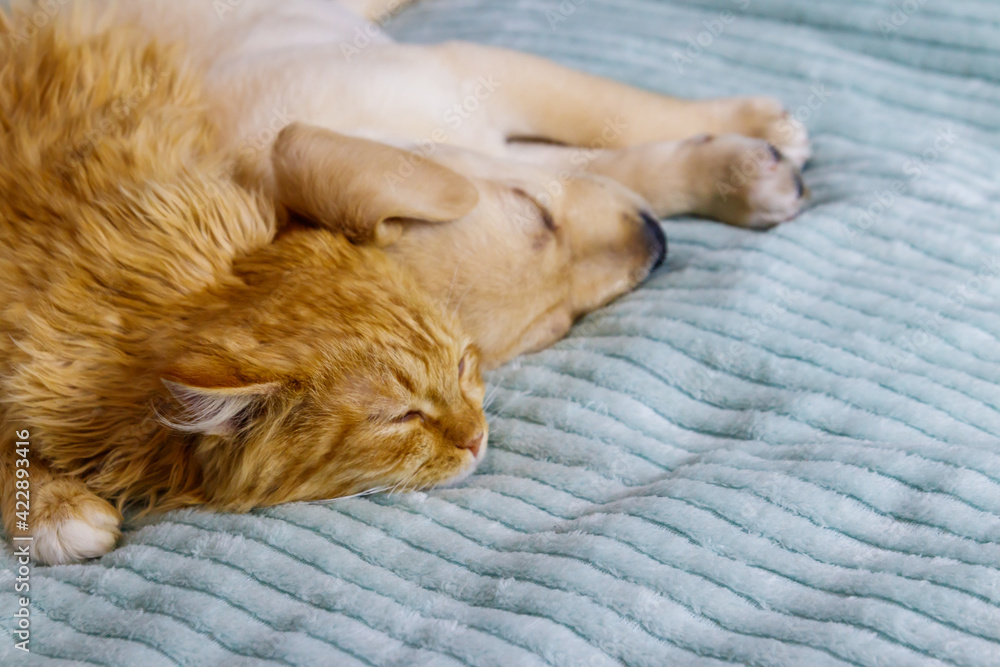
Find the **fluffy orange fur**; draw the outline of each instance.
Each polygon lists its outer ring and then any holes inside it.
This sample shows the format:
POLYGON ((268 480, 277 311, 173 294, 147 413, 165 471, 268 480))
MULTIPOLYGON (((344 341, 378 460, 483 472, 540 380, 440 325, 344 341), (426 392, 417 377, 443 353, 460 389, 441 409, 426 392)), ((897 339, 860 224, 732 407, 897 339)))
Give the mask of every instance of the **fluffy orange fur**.
POLYGON ((377 249, 357 247, 325 230, 297 230, 279 236, 272 204, 230 180, 228 158, 216 151, 216 133, 203 110, 198 72, 183 64, 175 50, 142 40, 126 29, 83 33, 79 17, 55 21, 28 41, 11 38, 10 19, 0 15, 0 302, 0 495, 6 532, 15 531, 15 431, 30 431, 30 528, 39 561, 56 563, 96 556, 113 547, 124 505, 160 510, 195 504, 236 511, 295 500, 330 498, 379 488, 428 486, 468 474, 483 456, 487 434, 476 354, 451 320, 377 249))

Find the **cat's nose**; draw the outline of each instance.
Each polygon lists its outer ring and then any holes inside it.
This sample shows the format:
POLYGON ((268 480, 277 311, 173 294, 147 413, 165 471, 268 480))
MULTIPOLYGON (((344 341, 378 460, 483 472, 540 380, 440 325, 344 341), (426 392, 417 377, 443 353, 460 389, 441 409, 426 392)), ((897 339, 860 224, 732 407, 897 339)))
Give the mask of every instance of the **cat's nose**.
POLYGON ((478 457, 479 452, 483 441, 484 435, 481 431, 480 433, 465 443, 459 446, 459 448, 468 450, 472 453, 474 457, 478 457))

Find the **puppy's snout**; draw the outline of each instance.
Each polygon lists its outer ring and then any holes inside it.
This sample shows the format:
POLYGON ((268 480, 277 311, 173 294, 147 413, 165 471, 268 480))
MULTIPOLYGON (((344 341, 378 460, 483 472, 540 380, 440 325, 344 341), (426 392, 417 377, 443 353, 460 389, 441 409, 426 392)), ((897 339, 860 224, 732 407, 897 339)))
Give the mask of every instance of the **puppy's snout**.
POLYGON ((484 436, 483 432, 478 432, 480 433, 463 444, 459 445, 460 449, 470 450, 474 457, 478 458, 479 452, 483 442, 484 436))
POLYGON ((645 225, 644 232, 646 237, 647 245, 650 249, 650 254, 654 261, 650 271, 654 271, 662 265, 666 259, 668 247, 666 236, 658 220, 650 213, 643 211, 640 215, 645 225))

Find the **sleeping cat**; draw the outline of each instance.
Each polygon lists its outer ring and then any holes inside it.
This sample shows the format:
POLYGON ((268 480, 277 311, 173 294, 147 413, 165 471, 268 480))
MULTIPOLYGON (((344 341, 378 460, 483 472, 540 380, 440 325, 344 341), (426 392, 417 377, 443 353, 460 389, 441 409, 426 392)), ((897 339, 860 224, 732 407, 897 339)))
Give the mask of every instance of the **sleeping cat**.
POLYGON ((355 247, 340 236, 322 230, 296 230, 278 236, 272 205, 231 183, 200 102, 198 75, 179 63, 174 52, 121 31, 82 34, 59 18, 28 40, 13 39, 10 19, 0 14, 0 308, 0 498, 7 535, 33 537, 34 557, 42 563, 65 563, 103 554, 115 546, 124 506, 161 510, 190 505, 237 511, 289 501, 329 498, 384 488, 420 488, 467 476, 484 456, 487 436, 476 352, 448 318, 376 249, 355 247))

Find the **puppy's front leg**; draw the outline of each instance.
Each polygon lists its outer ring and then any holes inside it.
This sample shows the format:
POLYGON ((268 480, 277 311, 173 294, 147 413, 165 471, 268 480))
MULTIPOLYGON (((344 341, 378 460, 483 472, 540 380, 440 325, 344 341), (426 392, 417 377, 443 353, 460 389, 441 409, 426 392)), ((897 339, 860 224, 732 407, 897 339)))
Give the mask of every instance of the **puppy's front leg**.
POLYGON ((788 220, 799 212, 807 200, 808 194, 796 165, 768 142, 739 135, 702 136, 680 142, 656 142, 622 149, 596 150, 539 144, 512 144, 508 150, 511 157, 547 167, 555 172, 566 174, 584 171, 612 178, 644 197, 659 217, 694 214, 742 227, 763 228, 788 220))
POLYGON ((502 103, 496 113, 509 138, 539 138, 575 146, 621 148, 652 142, 683 140, 701 134, 737 134, 766 140, 775 146, 797 166, 802 166, 810 155, 807 134, 801 123, 789 116, 780 103, 770 98, 757 97, 688 101, 656 94, 607 79, 575 71, 538 57, 508 50, 459 42, 434 46, 451 69, 467 80, 482 76, 496 77, 496 94, 502 103))

